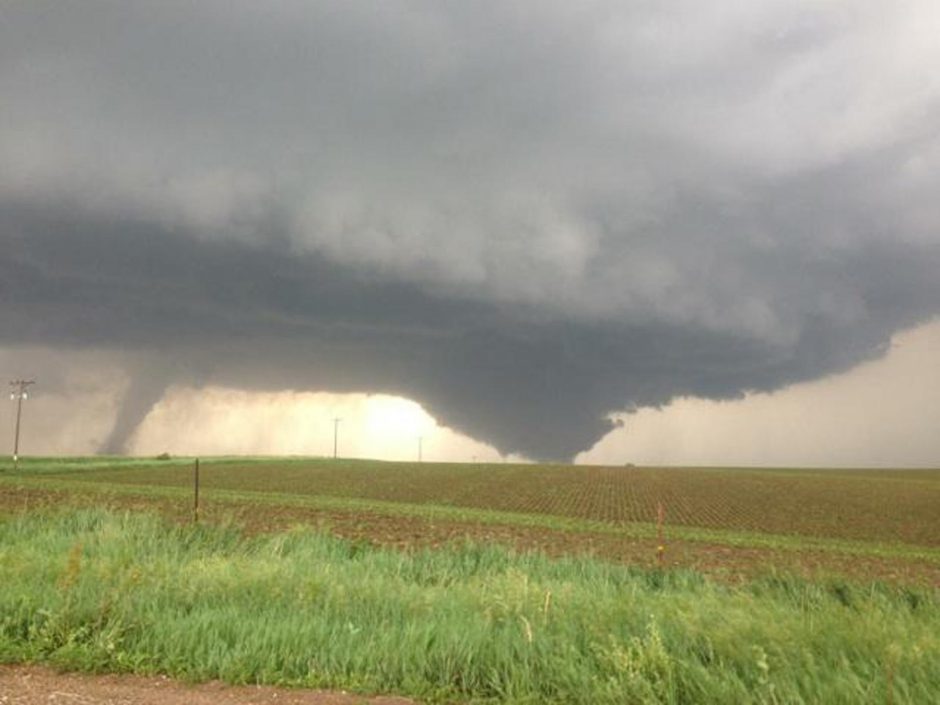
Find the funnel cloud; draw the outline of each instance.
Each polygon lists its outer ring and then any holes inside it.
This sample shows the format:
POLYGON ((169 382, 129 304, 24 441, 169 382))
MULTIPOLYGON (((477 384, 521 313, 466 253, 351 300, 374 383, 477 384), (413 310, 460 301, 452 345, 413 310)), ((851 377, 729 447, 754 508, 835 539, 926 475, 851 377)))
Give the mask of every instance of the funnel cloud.
POLYGON ((122 452, 137 425, 172 384, 273 391, 381 392, 416 399, 440 422, 500 449, 537 458, 570 459, 613 428, 612 414, 663 405, 680 396, 727 399, 831 375, 883 355, 893 333, 940 315, 940 111, 940 12, 932 1, 827 3, 770 0, 748 3, 456 3, 311 4, 284 2, 83 3, 78 7, 23 3, 4 10, 0 44, 0 344, 109 351, 130 379, 122 410, 102 452, 122 452))

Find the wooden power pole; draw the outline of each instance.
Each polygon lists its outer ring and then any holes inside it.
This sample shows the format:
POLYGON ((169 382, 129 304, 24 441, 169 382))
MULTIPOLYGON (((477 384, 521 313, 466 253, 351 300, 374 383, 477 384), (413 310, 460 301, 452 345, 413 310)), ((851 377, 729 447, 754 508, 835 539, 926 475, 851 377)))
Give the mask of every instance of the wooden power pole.
POLYGON ((22 402, 28 399, 28 389, 31 385, 36 384, 34 380, 20 380, 12 380, 9 385, 14 388, 10 395, 11 400, 16 400, 17 406, 15 428, 13 458, 14 464, 14 468, 18 468, 19 452, 19 441, 21 425, 22 411, 22 402))

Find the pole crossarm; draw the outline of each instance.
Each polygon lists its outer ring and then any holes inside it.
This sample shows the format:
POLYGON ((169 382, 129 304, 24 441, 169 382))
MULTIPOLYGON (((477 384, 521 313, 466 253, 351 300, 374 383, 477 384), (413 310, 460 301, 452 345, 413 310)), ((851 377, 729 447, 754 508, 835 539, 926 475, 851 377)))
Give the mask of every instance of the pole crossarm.
POLYGON ((11 400, 14 400, 18 398, 22 398, 24 399, 28 398, 28 394, 27 390, 29 386, 35 384, 35 380, 14 380, 9 383, 11 387, 14 387, 14 391, 11 392, 11 400))

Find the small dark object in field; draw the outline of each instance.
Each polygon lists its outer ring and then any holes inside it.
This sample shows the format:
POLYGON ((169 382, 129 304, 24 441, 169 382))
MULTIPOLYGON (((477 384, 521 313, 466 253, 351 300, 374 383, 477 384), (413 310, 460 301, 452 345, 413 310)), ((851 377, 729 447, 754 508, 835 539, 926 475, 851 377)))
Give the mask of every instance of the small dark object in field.
POLYGON ((155 457, 158 460, 164 461, 166 460, 171 460, 171 456, 168 452, 164 452, 155 457))

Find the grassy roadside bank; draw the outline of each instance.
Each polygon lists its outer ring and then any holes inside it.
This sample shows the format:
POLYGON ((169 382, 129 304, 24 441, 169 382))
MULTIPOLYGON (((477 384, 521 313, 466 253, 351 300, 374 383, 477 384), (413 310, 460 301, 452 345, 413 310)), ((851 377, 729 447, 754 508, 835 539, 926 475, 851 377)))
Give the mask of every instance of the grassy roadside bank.
POLYGON ((644 571, 581 558, 558 560, 472 545, 411 553, 381 550, 303 530, 246 538, 234 528, 173 526, 153 516, 87 511, 17 516, 0 525, 0 658, 6 661, 39 661, 81 669, 169 673, 184 678, 302 685, 405 694, 433 701, 616 703, 934 702, 940 700, 940 603, 937 590, 768 578, 733 587, 709 581, 697 573, 644 571))

